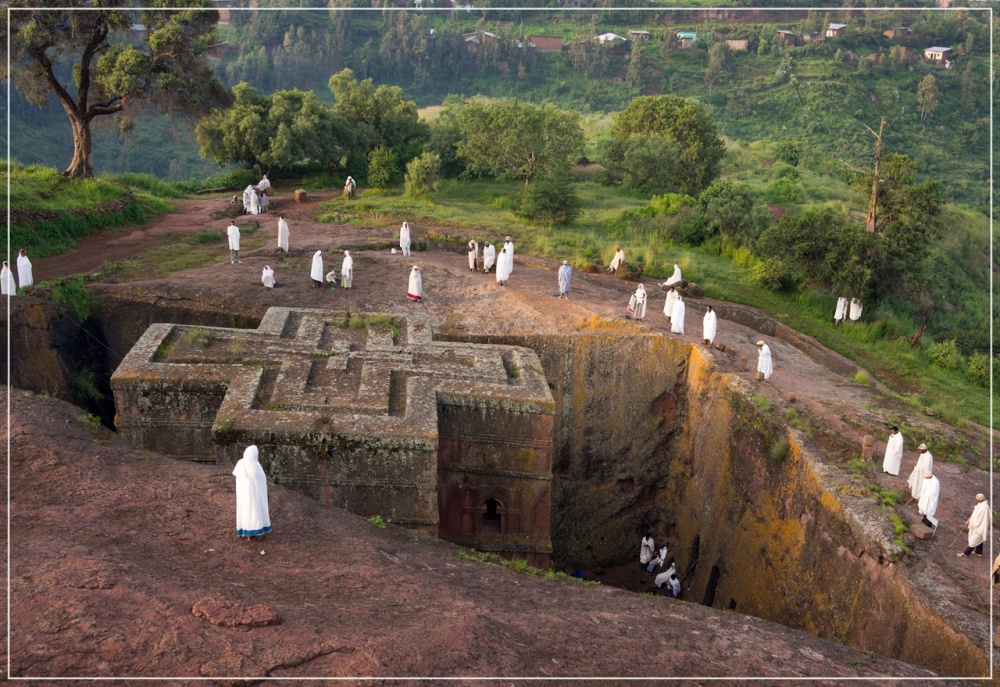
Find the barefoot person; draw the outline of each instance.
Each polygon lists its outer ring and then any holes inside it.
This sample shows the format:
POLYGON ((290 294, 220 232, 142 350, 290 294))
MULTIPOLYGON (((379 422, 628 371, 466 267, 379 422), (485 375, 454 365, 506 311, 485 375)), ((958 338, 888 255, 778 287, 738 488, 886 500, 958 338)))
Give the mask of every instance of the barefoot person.
POLYGON ((256 445, 250 445, 245 450, 242 459, 238 461, 232 473, 236 479, 236 525, 237 535, 241 537, 255 537, 265 534, 271 530, 271 526, 268 509, 267 486, 265 474, 258 460, 258 450, 256 445))

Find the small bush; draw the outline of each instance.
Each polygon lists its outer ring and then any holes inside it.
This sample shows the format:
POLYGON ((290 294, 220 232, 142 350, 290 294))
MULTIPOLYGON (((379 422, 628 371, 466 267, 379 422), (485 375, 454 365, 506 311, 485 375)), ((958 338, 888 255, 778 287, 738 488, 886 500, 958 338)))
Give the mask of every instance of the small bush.
POLYGON ((795 286, 801 281, 783 260, 773 257, 753 261, 749 270, 749 280, 755 285, 773 291, 789 290, 795 286))
POLYGON ((369 165, 367 177, 368 186, 374 189, 385 189, 389 187, 398 169, 395 155, 391 148, 384 146, 379 146, 369 153, 369 165))
POLYGON ((783 205, 788 205, 800 203, 804 200, 804 193, 801 187, 790 178, 779 178, 768 186, 764 194, 767 201, 774 204, 783 205))
POLYGON ((60 304, 60 313, 65 314, 71 311, 79 322, 83 322, 90 317, 92 310, 92 300, 89 293, 84 286, 84 281, 82 276, 64 281, 52 288, 50 296, 51 300, 60 304))
POLYGON ((82 414, 75 417, 77 423, 92 430, 98 430, 101 426, 101 422, 98 416, 91 414, 82 414))
POLYGON ((764 411, 767 412, 771 410, 772 406, 768 399, 762 396, 755 395, 752 397, 755 404, 764 411))
POLYGON ((99 401, 103 399, 103 395, 96 386, 95 379, 95 373, 91 370, 86 370, 73 375, 69 384, 71 393, 74 399, 81 403, 86 403, 88 400, 99 401))
POLYGON ((683 217, 673 225, 669 233, 671 237, 680 242, 695 246, 701 245, 708 237, 708 231, 704 221, 701 216, 692 214, 683 217))
POLYGON ((406 171, 404 195, 409 198, 420 200, 426 200, 430 198, 431 193, 437 191, 440 183, 440 176, 441 160, 439 155, 426 152, 419 157, 415 158, 408 163, 406 171))
POLYGON ((803 147, 801 142, 796 140, 788 140, 776 143, 773 149, 773 154, 776 159, 794 166, 798 166, 803 147))
POLYGON ((780 162, 775 165, 772 171, 776 179, 797 179, 799 175, 797 168, 786 163, 780 162))
POLYGON ((970 379, 979 386, 985 387, 989 386, 990 375, 989 356, 976 350, 969 356, 967 362, 967 369, 970 379))
POLYGON ((530 221, 550 226, 554 225, 567 224, 580 216, 582 202, 574 191, 572 182, 568 175, 558 175, 548 178, 540 179, 523 194, 520 207, 515 210, 515 214, 530 221))
POLYGON ((221 230, 209 229, 211 230, 204 230, 184 238, 183 242, 190 245, 197 245, 215 243, 219 243, 223 241, 225 237, 221 230))
POLYGON ((387 524, 381 515, 374 515, 367 518, 366 520, 368 523, 381 529, 385 529, 389 526, 387 524))
POLYGON ((933 364, 944 369, 955 370, 962 364, 962 357, 959 351, 955 340, 953 339, 930 346, 928 353, 933 364))
POLYGON ((867 372, 863 370, 859 370, 854 376, 853 378, 856 383, 867 386, 870 382, 870 377, 867 372))
POLYGON ((777 463, 783 461, 788 455, 790 448, 787 438, 782 437, 771 446, 770 453, 771 460, 777 463))

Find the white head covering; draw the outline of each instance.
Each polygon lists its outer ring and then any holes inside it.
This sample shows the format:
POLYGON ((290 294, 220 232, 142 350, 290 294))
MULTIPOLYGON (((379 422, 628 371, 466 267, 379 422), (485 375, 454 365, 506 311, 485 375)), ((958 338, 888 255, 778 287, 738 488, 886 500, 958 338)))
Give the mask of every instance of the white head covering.
POLYGON ((313 256, 310 275, 313 280, 322 282, 324 278, 322 252, 322 250, 317 250, 313 256))
POLYGON ((275 282, 273 276, 273 270, 268 265, 264 265, 262 273, 262 282, 266 287, 270 288, 274 288, 275 282))
POLYGON ((236 526, 238 535, 251 536, 263 534, 271 530, 271 526, 268 509, 266 476, 258 460, 258 449, 254 444, 245 449, 242 460, 238 461, 232 473, 236 478, 236 526))

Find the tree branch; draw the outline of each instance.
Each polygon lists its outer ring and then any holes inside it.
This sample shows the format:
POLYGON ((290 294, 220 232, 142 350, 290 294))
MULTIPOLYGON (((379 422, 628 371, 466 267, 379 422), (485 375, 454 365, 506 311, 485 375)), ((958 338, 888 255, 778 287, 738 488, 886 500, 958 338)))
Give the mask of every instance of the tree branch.
POLYGON ((35 61, 41 66, 43 75, 48 84, 69 114, 78 118, 82 118, 82 114, 70 95, 54 75, 52 63, 43 48, 34 54, 35 61))
POLYGON ((124 109, 124 99, 116 99, 117 103, 113 101, 109 103, 95 104, 88 109, 86 115, 86 120, 89 121, 98 116, 109 115, 120 111, 124 109))
POLYGON ((80 63, 80 81, 77 100, 77 107, 80 112, 87 112, 87 103, 91 78, 91 66, 94 55, 106 38, 108 33, 108 27, 106 23, 101 23, 96 27, 83 51, 80 63))

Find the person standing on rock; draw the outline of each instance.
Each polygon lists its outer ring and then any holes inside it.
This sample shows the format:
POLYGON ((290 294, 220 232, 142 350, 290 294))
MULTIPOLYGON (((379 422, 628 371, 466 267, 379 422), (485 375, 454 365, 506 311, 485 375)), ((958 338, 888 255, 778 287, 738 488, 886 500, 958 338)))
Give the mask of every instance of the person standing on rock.
POLYGON ((488 273, 490 269, 494 266, 496 259, 496 251, 495 247, 491 242, 487 241, 485 244, 483 251, 483 269, 484 273, 488 273))
POLYGON ((415 265, 411 269, 408 286, 407 297, 415 301, 420 302, 422 299, 422 279, 419 267, 415 265))
POLYGON ((21 248, 19 252, 17 260, 18 282, 21 289, 25 288, 33 285, 33 276, 32 265, 26 254, 25 249, 21 248))
POLYGON ((673 308, 678 296, 675 286, 670 286, 667 291, 665 306, 663 311, 666 317, 668 322, 670 322, 673 314, 673 308))
POLYGON ((469 267, 470 271, 475 271, 477 267, 478 257, 478 243, 474 240, 470 240, 468 243, 468 253, 469 267))
POLYGON ((507 235, 505 239, 504 249, 507 255, 507 272, 508 276, 513 272, 514 258, 514 245, 511 239, 511 236, 507 235))
POLYGON ((888 439, 883 464, 883 472, 898 477, 902 458, 904 439, 896 426, 892 426, 888 439))
POLYGON ((629 309, 632 319, 642 321, 646 313, 647 295, 644 285, 640 283, 630 300, 629 309))
POLYGON ((273 269, 268 266, 269 265, 264 265, 262 273, 262 282, 264 286, 270 289, 274 287, 275 283, 273 269))
POLYGON ((510 274, 510 269, 511 261, 506 248, 502 248, 497 262, 496 273, 496 281, 499 286, 504 286, 510 274))
POLYGON ((13 275, 10 269, 8 261, 3 261, 0 271, 0 294, 14 296, 16 293, 17 289, 13 275))
POLYGON ((651 532, 647 532, 641 540, 640 547, 640 565, 643 570, 653 558, 655 550, 655 544, 651 532))
POLYGON ((706 306, 706 312, 703 321, 703 340, 706 345, 711 345, 714 341, 716 333, 717 317, 711 305, 706 306))
POLYGON ((227 228, 228 243, 231 256, 231 265, 241 261, 239 255, 240 245, 240 231, 234 221, 227 228))
POLYGON ((400 229, 399 245, 403 256, 406 257, 410 256, 411 252, 411 241, 410 230, 408 222, 404 221, 400 229))
POLYGON ((920 498, 921 493, 924 482, 923 477, 924 472, 933 472, 933 456, 928 450, 926 444, 921 443, 918 448, 921 452, 913 469, 907 481, 911 491, 911 500, 920 498))
POLYGON ((288 224, 283 217, 279 215, 278 228, 278 249, 286 253, 289 253, 289 228, 288 224))
POLYGON ((960 557, 967 557, 974 553, 982 557, 985 539, 989 536, 990 524, 992 515, 989 504, 984 494, 980 493, 975 496, 977 504, 963 528, 968 528, 968 545, 964 552, 956 555, 960 557))
POLYGON ((268 507, 266 476, 258 460, 258 449, 256 445, 250 445, 245 450, 242 459, 238 461, 232 473, 236 479, 236 523, 237 535, 241 537, 254 537, 266 534, 271 528, 268 507))
POLYGON ((758 373, 758 379, 767 380, 773 373, 773 366, 771 352, 768 346, 763 340, 759 340, 757 344, 759 351, 758 360, 756 369, 758 373))
POLYGON ((620 246, 616 246, 614 255, 607 270, 610 273, 614 273, 624 263, 625 259, 624 252, 620 246))
POLYGON ((920 495, 918 503, 918 512, 923 516, 921 522, 925 525, 933 528, 934 524, 928 519, 934 517, 938 505, 940 490, 940 483, 937 477, 933 475, 931 471, 928 470, 923 472, 923 484, 920 491, 920 495))
POLYGON ((682 335, 684 334, 685 319, 686 313, 686 304, 679 292, 678 293, 674 302, 671 317, 671 332, 682 335))
POLYGON ((345 250, 342 264, 341 279, 341 284, 343 288, 348 289, 352 288, 353 276, 353 259, 350 255, 348 250, 345 250))
POLYGON ((567 260, 564 260, 558 271, 559 297, 561 299, 568 299, 572 272, 572 269, 567 260))
POLYGON ((314 253, 312 260, 310 275, 315 288, 322 288, 324 277, 322 253, 322 250, 319 250, 314 253))

